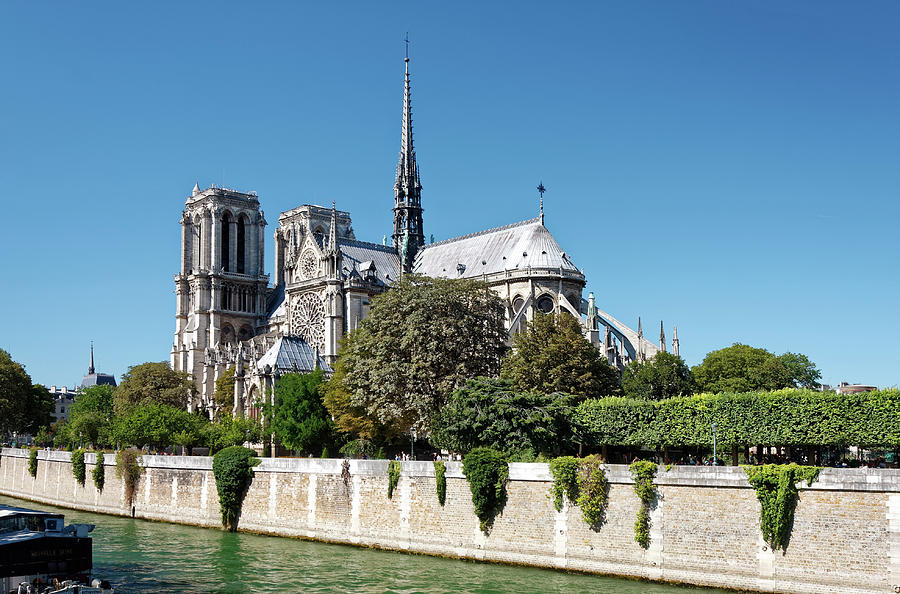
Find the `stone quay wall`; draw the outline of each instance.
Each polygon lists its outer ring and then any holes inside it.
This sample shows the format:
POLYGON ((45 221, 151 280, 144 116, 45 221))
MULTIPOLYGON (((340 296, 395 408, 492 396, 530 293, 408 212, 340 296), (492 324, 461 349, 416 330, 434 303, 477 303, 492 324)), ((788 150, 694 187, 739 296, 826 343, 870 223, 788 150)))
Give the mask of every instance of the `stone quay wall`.
MULTIPOLYGON (((555 511, 550 496, 552 480, 547 464, 511 464, 507 504, 487 537, 480 530, 460 463, 447 462, 446 505, 439 505, 432 462, 405 462, 392 500, 387 498, 387 461, 349 460, 349 475, 340 459, 261 459, 245 498, 239 522, 239 530, 426 554, 563 569, 706 586, 769 592, 900 592, 900 471, 879 469, 825 469, 811 488, 802 483, 788 550, 772 552, 762 540, 759 522, 760 506, 740 467, 677 467, 657 473, 658 499, 651 511, 651 544, 646 551, 633 541, 633 527, 639 504, 627 465, 608 465, 610 488, 605 523, 595 532, 584 523, 579 509, 566 502, 561 512, 555 511)), ((28 474, 28 450, 4 449, 0 455, 0 494, 74 509, 215 528, 221 527, 217 492, 210 457, 142 456, 143 471, 131 505, 126 504, 124 483, 116 477, 114 455, 106 455, 105 488, 99 493, 89 475, 96 462, 95 454, 86 454, 87 478, 83 487, 73 477, 68 452, 40 451, 36 478, 28 474)))

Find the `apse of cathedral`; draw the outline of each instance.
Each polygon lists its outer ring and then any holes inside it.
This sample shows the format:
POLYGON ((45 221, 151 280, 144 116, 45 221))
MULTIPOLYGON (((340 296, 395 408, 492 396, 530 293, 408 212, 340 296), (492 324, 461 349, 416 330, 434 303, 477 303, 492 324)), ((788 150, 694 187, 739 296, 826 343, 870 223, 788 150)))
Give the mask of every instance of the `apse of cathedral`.
MULTIPOLYGON (((215 381, 230 368, 235 369, 234 414, 259 416, 258 402, 282 373, 321 369, 330 374, 342 336, 355 329, 368 313, 372 299, 409 272, 436 277, 481 279, 500 295, 506 306, 506 323, 510 338, 538 313, 569 313, 583 322, 585 335, 619 369, 633 359, 643 360, 666 348, 662 325, 659 346, 644 338, 640 320, 636 332, 597 307, 592 293, 584 300, 585 276, 544 225, 542 183, 538 188, 541 195, 539 214, 535 218, 426 245, 423 224, 422 191, 412 133, 412 107, 408 56, 405 63, 401 145, 394 186, 393 227, 390 245, 357 240, 353 230, 350 213, 317 205, 302 205, 280 214, 274 236, 274 279, 265 273, 264 235, 267 223, 257 195, 214 186, 201 190, 197 183, 186 201, 182 217, 181 267, 175 278, 176 328, 171 357, 172 368, 192 374, 198 391, 188 408, 214 414, 219 406, 214 398, 215 381)), ((677 329, 673 337, 673 351, 678 354, 677 329)))

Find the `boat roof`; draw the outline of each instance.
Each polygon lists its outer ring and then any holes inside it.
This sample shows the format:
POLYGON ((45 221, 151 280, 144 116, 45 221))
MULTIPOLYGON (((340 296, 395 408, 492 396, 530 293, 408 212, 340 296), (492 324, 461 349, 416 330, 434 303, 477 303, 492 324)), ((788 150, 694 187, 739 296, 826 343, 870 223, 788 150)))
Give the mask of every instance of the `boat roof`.
POLYGON ((29 515, 55 517, 63 517, 63 514, 37 510, 35 510, 0 504, 0 518, 4 518, 19 515, 29 515))

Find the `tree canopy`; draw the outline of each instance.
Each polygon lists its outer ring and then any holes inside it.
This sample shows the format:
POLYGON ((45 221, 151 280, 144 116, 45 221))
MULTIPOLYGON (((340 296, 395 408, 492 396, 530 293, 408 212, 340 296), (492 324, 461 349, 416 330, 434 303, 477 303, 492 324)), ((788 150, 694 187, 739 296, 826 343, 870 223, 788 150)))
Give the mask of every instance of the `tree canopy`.
POLYGON ((289 373, 281 376, 275 385, 274 398, 274 406, 268 404, 267 409, 271 429, 277 440, 289 449, 318 455, 331 441, 334 425, 322 401, 320 391, 324 378, 324 372, 319 370, 307 374, 289 373))
POLYGON ((22 365, 12 359, 7 351, 0 349, 0 432, 4 433, 16 431, 23 431, 24 427, 26 411, 26 404, 33 396, 33 385, 30 377, 22 365))
POLYGON ((758 390, 775 390, 792 387, 817 388, 821 373, 805 355, 790 352, 777 356, 766 350, 736 343, 734 345, 708 353, 702 362, 691 370, 701 391, 710 393, 733 392, 744 392, 758 390))
POLYGON ((517 391, 509 379, 476 378, 468 381, 465 387, 455 391, 433 420, 430 440, 433 445, 457 452, 466 453, 478 447, 489 447, 511 454, 524 453, 556 455, 572 446, 573 432, 569 420, 573 412, 572 404, 574 397, 559 393, 549 394, 517 391))
POLYGON ((633 361, 625 368, 622 378, 622 387, 626 397, 649 400, 659 400, 673 397, 690 395, 694 392, 695 384, 692 373, 681 357, 661 351, 645 362, 633 361))
POLYGON ((547 393, 562 392, 584 398, 617 395, 621 393, 618 373, 582 334, 580 322, 570 314, 552 314, 537 314, 524 331, 515 335, 513 349, 503 361, 501 377, 510 379, 519 390, 547 393))
POLYGON ((116 389, 114 396, 114 407, 117 415, 126 415, 138 405, 147 404, 165 404, 178 408, 187 408, 188 398, 196 390, 188 372, 173 371, 166 362, 149 362, 130 367, 122 377, 122 381, 116 389))
POLYGON ((374 298, 370 314, 344 340, 338 356, 343 372, 341 379, 342 387, 349 395, 349 404, 396 432, 406 432, 412 427, 424 429, 434 411, 440 408, 451 391, 464 383, 466 379, 478 376, 497 376, 505 349, 504 311, 500 298, 484 283, 472 280, 431 278, 417 275, 407 275, 385 293, 374 298))
POLYGON ((97 445, 111 445, 112 443, 109 433, 110 424, 113 418, 113 399, 114 387, 106 385, 89 386, 79 392, 70 410, 69 419, 66 428, 71 439, 84 443, 91 443, 97 445))
POLYGON ((232 366, 226 369, 219 378, 215 380, 215 384, 214 399, 219 408, 216 414, 219 418, 233 415, 234 399, 234 390, 235 382, 234 378, 235 368, 232 366))

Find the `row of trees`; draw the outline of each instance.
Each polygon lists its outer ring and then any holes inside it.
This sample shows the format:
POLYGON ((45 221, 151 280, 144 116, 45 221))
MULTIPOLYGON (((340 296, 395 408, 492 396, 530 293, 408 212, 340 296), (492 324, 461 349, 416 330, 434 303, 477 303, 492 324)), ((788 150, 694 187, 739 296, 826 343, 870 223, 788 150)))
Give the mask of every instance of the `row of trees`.
POLYGON ((0 349, 0 437, 12 433, 34 433, 51 422, 54 401, 48 390, 42 385, 32 383, 32 379, 21 364, 13 360, 7 351, 0 349))

